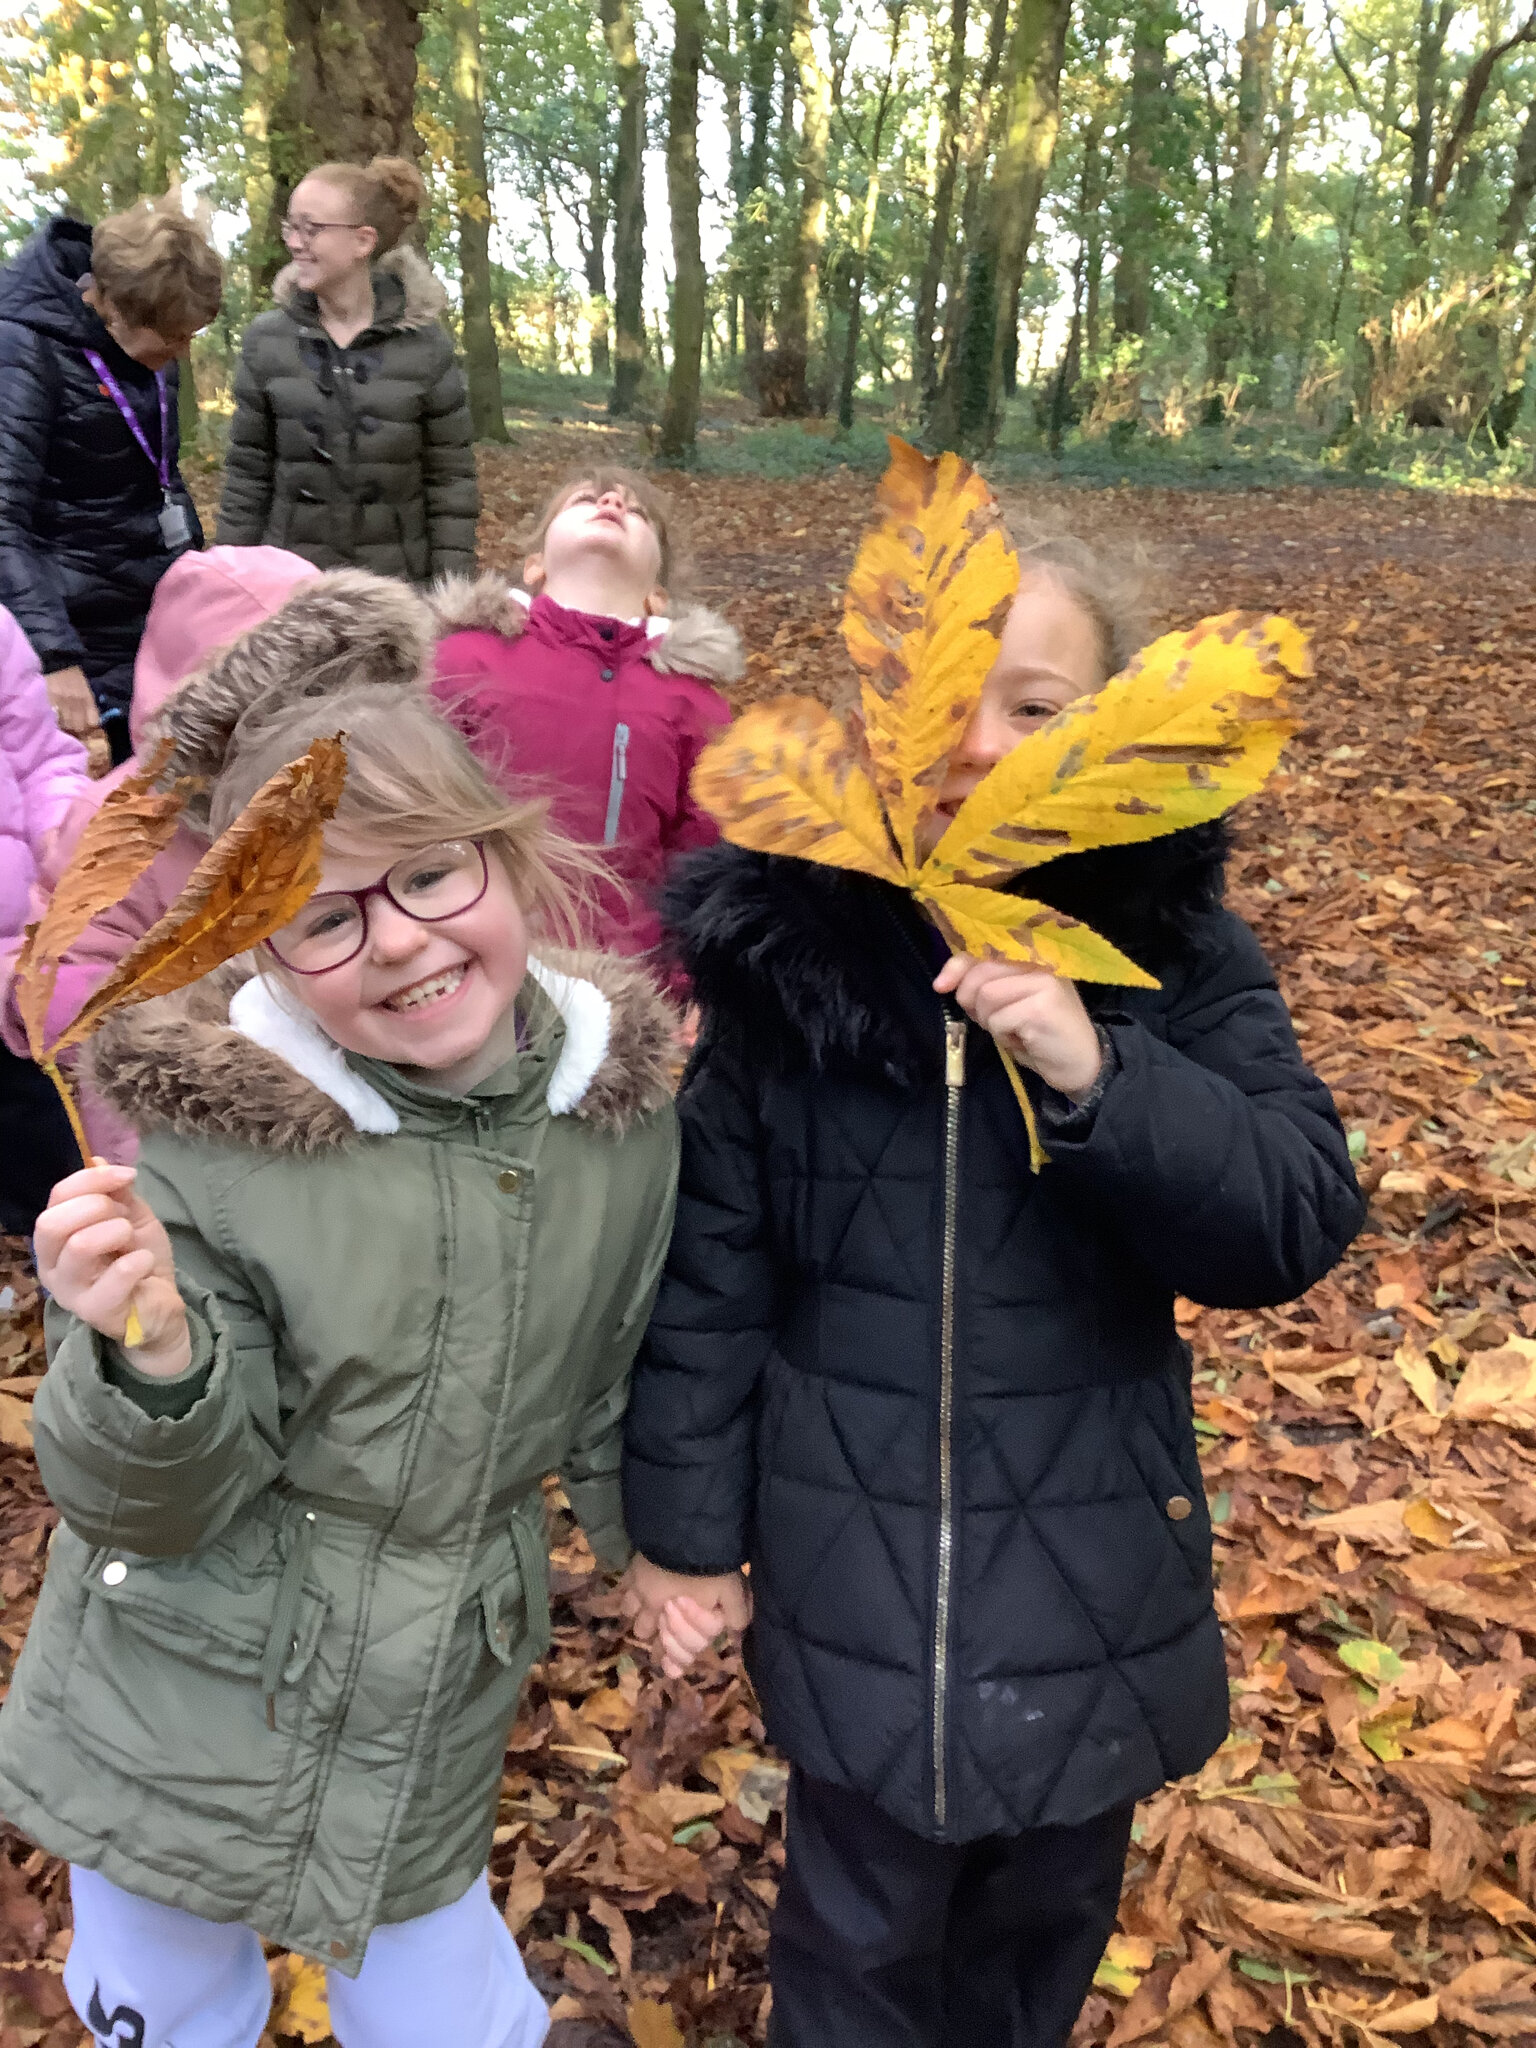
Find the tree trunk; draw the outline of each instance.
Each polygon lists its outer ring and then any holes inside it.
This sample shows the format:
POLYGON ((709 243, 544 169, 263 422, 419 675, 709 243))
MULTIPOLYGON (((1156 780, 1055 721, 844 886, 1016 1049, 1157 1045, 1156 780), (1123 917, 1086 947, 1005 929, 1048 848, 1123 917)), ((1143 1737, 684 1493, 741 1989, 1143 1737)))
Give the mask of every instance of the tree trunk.
POLYGON ((1016 337, 1018 300, 1039 203, 1056 142, 1060 118, 1060 78, 1071 0, 1020 0, 1008 60, 1009 91, 1005 126, 985 198, 980 240, 968 262, 957 345, 938 410, 954 423, 954 438, 962 448, 982 452, 994 444, 1000 425, 1010 344, 1016 337))
POLYGON ((1135 10, 1123 196, 1117 226, 1118 251, 1113 284, 1113 331, 1117 338, 1145 337, 1151 322, 1151 253, 1156 243, 1162 196, 1162 172, 1157 158, 1156 137, 1164 119, 1168 37, 1178 24, 1175 11, 1156 0, 1135 10))
POLYGON ((1423 243, 1427 226, 1426 211, 1430 199, 1435 122, 1438 109, 1445 43, 1457 0, 1419 0, 1415 69, 1414 119, 1410 135, 1410 176, 1405 225, 1416 246, 1423 243))
MULTIPOLYGON (((1481 51, 1468 70, 1455 119, 1438 152, 1428 197, 1431 213, 1440 207, 1475 128, 1478 115, 1499 63, 1513 48, 1536 41, 1536 6, 1530 14, 1510 35, 1498 40, 1481 51)), ((1470 166, 1474 180, 1479 167, 1473 159, 1470 166)))
POLYGON ((619 87, 618 138, 613 172, 615 360, 609 412, 619 418, 633 413, 644 369, 646 342, 643 324, 643 293, 645 225, 643 175, 646 107, 646 73, 637 51, 632 0, 602 0, 602 20, 619 87))
POLYGON ((752 0, 741 0, 741 20, 745 39, 749 126, 743 169, 743 194, 735 232, 741 252, 740 273, 746 381, 754 384, 764 351, 769 299, 770 239, 766 214, 768 169, 774 113, 774 86, 780 37, 779 0, 763 0, 754 24, 752 0))
POLYGON ((1499 225, 1497 247, 1502 254, 1513 256, 1524 234, 1533 198, 1536 194, 1536 89, 1533 90, 1522 128, 1506 203, 1499 225))
POLYGON ((884 128, 894 81, 906 0, 898 0, 892 9, 889 58, 878 101, 869 156, 869 171, 864 208, 849 275, 847 323, 838 401, 839 430, 847 433, 853 425, 853 395, 856 378, 863 289, 878 207, 881 181, 881 151, 884 128))
POLYGON ((611 373, 610 338, 610 308, 607 290, 606 265, 606 246, 608 226, 608 196, 601 164, 594 161, 588 169, 588 234, 583 249, 583 262, 589 297, 591 374, 595 380, 607 379, 611 373))
POLYGON ((167 41, 167 24, 159 0, 142 0, 141 13, 148 70, 149 121, 147 143, 143 161, 145 189, 155 195, 164 194, 181 175, 181 131, 174 73, 167 41))
POLYGON ((1255 352, 1259 289, 1257 222, 1260 187, 1268 151, 1266 122, 1274 39, 1278 28, 1278 13, 1271 3, 1260 18, 1259 0, 1247 0, 1240 61, 1235 159, 1231 176, 1226 235, 1228 258, 1224 305, 1213 326, 1211 342, 1212 380, 1219 387, 1226 384, 1235 364, 1251 361, 1255 352))
POLYGON ((932 445, 949 445, 958 431, 953 409, 957 387, 952 371, 960 338, 964 296, 961 288, 967 254, 973 248, 987 182, 987 168, 994 140, 997 82, 1008 41, 1010 0, 994 0, 989 22, 987 50, 962 157, 964 189, 958 232, 951 237, 951 251, 946 268, 944 313, 934 396, 924 415, 924 437, 932 445))
POLYGON ((700 394, 701 349, 705 323, 707 282, 700 241, 700 184, 697 145, 699 81, 705 20, 705 0, 673 0, 674 44, 671 65, 666 163, 675 275, 672 303, 672 362, 657 451, 663 462, 680 467, 691 456, 695 440, 700 394))
POLYGON ((802 114, 799 151, 799 211, 790 267, 779 315, 779 345, 785 357, 786 380, 792 390, 788 410, 802 413, 810 409, 805 377, 815 336, 828 207, 826 179, 831 115, 831 82, 820 62, 813 39, 811 0, 792 0, 791 46, 798 75, 802 114))
POLYGON ((939 288, 944 274, 960 151, 960 123, 965 85, 968 0, 952 0, 945 97, 938 144, 934 199, 927 250, 918 289, 915 315, 914 378, 918 400, 924 414, 932 407, 937 381, 935 334, 939 288))
POLYGON ((288 63, 282 0, 231 0, 231 20, 240 61, 243 136, 241 170, 248 223, 245 250, 253 309, 269 296, 273 280, 287 256, 275 229, 270 127, 285 85, 288 63))
POLYGON ((417 50, 426 0, 274 0, 271 6, 240 0, 234 17, 237 36, 248 30, 256 36, 247 67, 267 77, 272 92, 265 119, 270 199, 263 246, 273 253, 280 247, 279 227, 293 189, 309 169, 321 161, 363 162, 379 153, 418 157, 421 145, 414 124, 417 50), (278 43, 259 40, 276 32, 278 43))
POLYGON ((450 38, 454 117, 454 179, 462 300, 462 340, 471 415, 477 439, 497 441, 507 440, 496 335, 492 319, 489 241, 491 218, 485 145, 480 18, 478 0, 443 0, 444 25, 450 38))

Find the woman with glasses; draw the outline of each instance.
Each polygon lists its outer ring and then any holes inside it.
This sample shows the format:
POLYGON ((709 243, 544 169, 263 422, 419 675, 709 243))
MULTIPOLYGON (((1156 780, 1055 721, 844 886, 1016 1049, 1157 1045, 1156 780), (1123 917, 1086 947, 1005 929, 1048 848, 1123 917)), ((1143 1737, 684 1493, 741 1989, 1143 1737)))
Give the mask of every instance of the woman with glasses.
POLYGON ((420 173, 407 159, 379 157, 366 166, 327 163, 306 175, 292 195, 282 234, 293 259, 275 280, 276 309, 253 319, 244 338, 217 535, 222 544, 281 546, 325 569, 352 564, 422 585, 446 573, 473 570, 479 500, 466 386, 441 316, 447 294, 409 240, 427 195, 420 173))

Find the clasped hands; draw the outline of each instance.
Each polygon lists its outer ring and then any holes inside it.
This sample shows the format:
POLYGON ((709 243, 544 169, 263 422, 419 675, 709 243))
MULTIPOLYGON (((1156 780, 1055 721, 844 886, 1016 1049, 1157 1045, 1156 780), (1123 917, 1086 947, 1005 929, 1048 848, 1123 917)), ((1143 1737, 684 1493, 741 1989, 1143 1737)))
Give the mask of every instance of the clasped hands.
POLYGON ((638 1641, 651 1643, 667 1677, 680 1678, 707 1646, 725 1632, 740 1634, 751 1620, 752 1604, 748 1584, 740 1572, 711 1576, 693 1576, 668 1571, 637 1553, 619 1583, 624 1612, 638 1641))

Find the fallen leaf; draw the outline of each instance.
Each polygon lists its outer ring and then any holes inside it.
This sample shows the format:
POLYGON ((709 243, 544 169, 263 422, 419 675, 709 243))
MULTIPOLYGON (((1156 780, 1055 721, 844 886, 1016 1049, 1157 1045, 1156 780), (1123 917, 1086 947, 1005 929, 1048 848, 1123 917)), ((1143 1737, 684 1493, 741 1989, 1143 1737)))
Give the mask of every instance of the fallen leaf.
POLYGON ((626 2020, 635 2048, 684 2048, 684 2036, 679 2028, 671 2004, 642 1999, 630 2003, 626 2009, 626 2020))

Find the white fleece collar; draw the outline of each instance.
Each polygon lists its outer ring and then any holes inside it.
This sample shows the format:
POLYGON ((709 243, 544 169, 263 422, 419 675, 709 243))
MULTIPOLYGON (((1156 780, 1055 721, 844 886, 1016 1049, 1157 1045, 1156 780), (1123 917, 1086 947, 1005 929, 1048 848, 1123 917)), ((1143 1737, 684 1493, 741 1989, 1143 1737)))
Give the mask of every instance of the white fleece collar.
MULTIPOLYGON (((649 640, 660 639, 670 629, 671 619, 662 615, 648 615, 620 621, 631 626, 645 626, 649 640)), ((509 586, 511 596, 527 610, 531 610, 534 596, 521 586, 509 586)))
MULTIPOLYGON (((256 973, 234 994, 227 1015, 232 1030, 277 1056, 339 1106, 361 1133, 390 1136, 400 1130, 400 1118, 390 1103, 346 1063, 343 1052, 320 1027, 314 1017, 272 981, 256 973)), ((557 1008, 565 1025, 565 1039, 547 1091, 547 1104, 552 1115, 569 1114, 579 1106, 606 1058, 611 1038, 612 1005, 593 983, 557 972, 530 958, 528 971, 557 1008)))

